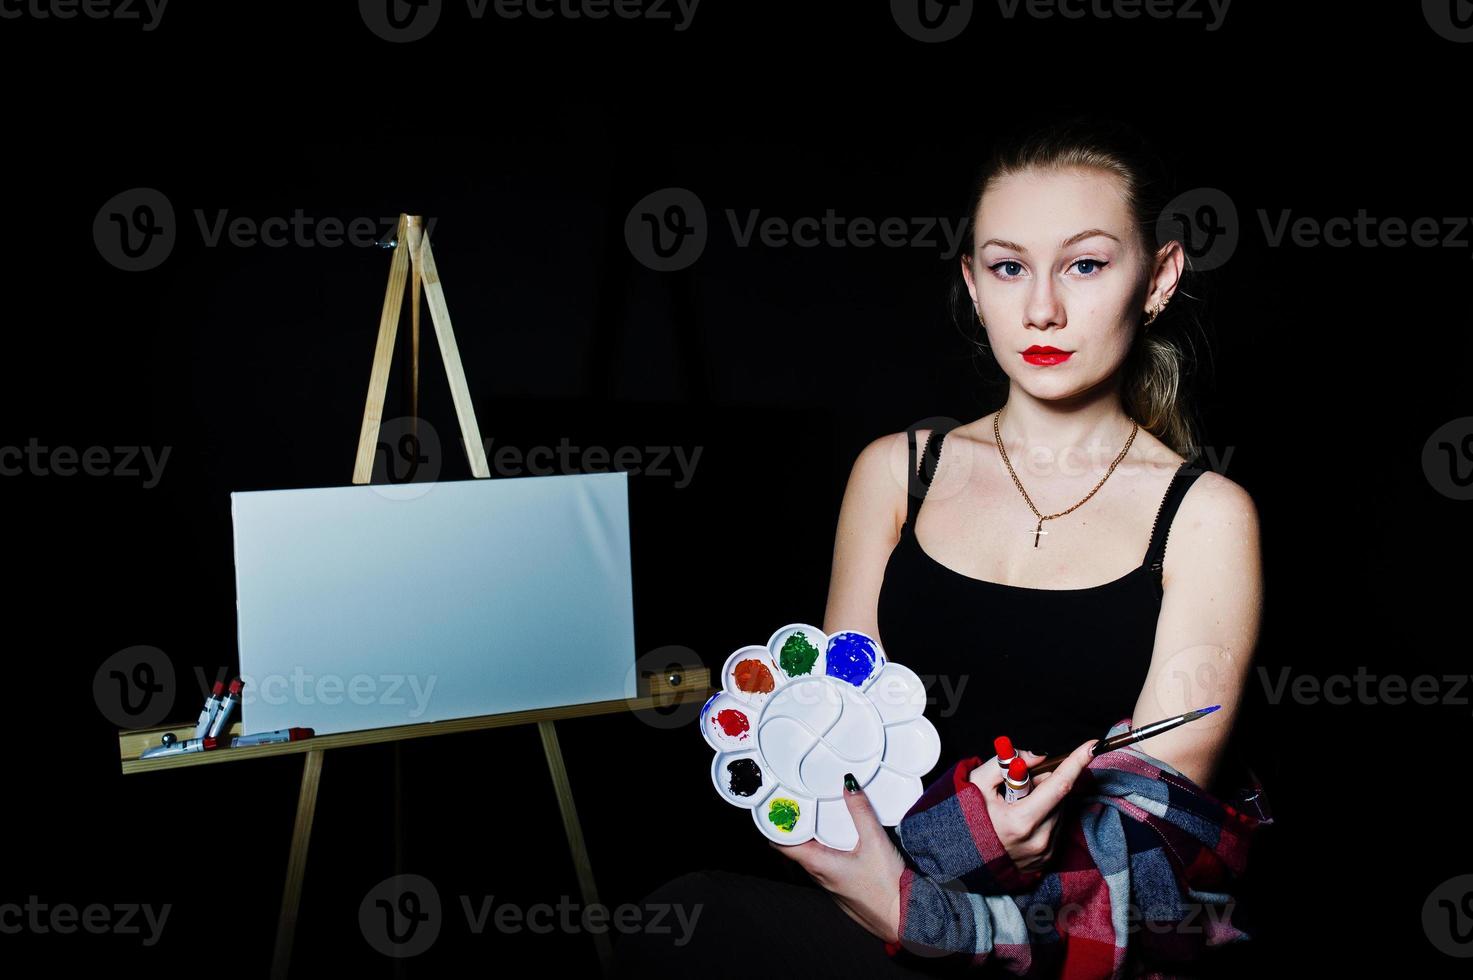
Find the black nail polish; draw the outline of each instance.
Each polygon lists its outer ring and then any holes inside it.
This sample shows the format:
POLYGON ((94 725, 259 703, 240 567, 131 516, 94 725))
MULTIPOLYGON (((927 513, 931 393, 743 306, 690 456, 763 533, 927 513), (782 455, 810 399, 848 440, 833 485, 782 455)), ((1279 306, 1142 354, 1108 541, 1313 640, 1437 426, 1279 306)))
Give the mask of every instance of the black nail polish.
POLYGON ((846 790, 851 793, 859 792, 860 787, 852 773, 846 773, 844 779, 846 790))

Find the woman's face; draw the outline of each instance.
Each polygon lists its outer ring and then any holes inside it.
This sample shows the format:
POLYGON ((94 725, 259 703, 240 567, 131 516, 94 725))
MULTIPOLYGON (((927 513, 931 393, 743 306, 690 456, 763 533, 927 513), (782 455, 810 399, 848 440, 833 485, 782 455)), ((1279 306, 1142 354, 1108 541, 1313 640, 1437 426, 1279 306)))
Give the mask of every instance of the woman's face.
POLYGON ((1129 213, 1116 176, 1091 169, 1035 170, 1002 178, 984 193, 975 218, 975 253, 963 268, 975 306, 979 309, 994 356, 1013 382, 1035 397, 1060 400, 1088 390, 1114 376, 1126 357, 1145 310, 1170 294, 1157 291, 1129 213), (1056 357, 1028 353, 1033 347, 1051 347, 1069 354, 1056 357))

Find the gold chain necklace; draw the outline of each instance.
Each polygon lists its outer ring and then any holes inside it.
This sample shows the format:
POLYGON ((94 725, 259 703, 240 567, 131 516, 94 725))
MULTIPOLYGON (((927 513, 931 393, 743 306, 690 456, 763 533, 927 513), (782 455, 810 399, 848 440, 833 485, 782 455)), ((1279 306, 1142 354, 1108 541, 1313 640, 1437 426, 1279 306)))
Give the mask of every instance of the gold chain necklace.
POLYGON ((1039 519, 1037 526, 1032 533, 1035 537, 1034 548, 1038 547, 1040 535, 1049 533, 1042 530, 1043 521, 1066 515, 1080 506, 1093 496, 1108 478, 1127 453, 1139 429, 1139 424, 1133 420, 1132 431, 1124 446, 1103 477, 1085 497, 1066 510, 1050 515, 1041 515, 1031 500, 1012 467, 1000 437, 1000 419, 1003 409, 999 409, 994 418, 994 433, 996 444, 1014 482, 1030 508, 1039 519))

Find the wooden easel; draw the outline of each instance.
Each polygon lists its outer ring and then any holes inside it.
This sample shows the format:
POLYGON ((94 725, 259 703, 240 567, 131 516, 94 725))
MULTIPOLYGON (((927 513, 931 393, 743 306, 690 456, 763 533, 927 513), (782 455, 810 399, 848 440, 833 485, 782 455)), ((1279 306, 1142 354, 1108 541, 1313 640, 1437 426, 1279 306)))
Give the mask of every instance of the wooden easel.
MULTIPOLYGON (((584 904, 598 904, 596 886, 554 723, 558 720, 654 709, 710 696, 709 670, 697 663, 666 674, 642 676, 640 697, 454 720, 332 734, 300 741, 141 759, 143 749, 158 745, 164 733, 171 732, 181 741, 193 737, 194 723, 119 733, 122 770, 125 774, 297 753, 305 757, 273 955, 272 977, 286 978, 290 963, 305 867, 325 753, 334 748, 386 742, 395 743, 397 771, 397 745, 406 739, 534 723, 538 726, 584 904)), ((383 305, 352 483, 370 484, 406 279, 411 293, 410 417, 417 420, 420 296, 425 295, 448 376, 463 441, 474 477, 489 478, 490 474, 438 274, 421 216, 399 215, 388 285, 383 305)), ((594 938, 604 975, 613 975, 612 944, 607 931, 594 931, 594 938)), ((241 734, 238 721, 227 734, 241 734)))

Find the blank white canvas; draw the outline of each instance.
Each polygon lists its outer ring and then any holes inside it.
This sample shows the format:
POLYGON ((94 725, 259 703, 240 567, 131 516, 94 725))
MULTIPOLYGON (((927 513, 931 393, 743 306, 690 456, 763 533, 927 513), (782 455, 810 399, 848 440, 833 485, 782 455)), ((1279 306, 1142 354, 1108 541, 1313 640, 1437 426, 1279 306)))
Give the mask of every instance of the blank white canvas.
POLYGON ((627 472, 244 492, 232 492, 243 730, 251 733, 303 726, 324 734, 634 697, 636 693, 627 472))

